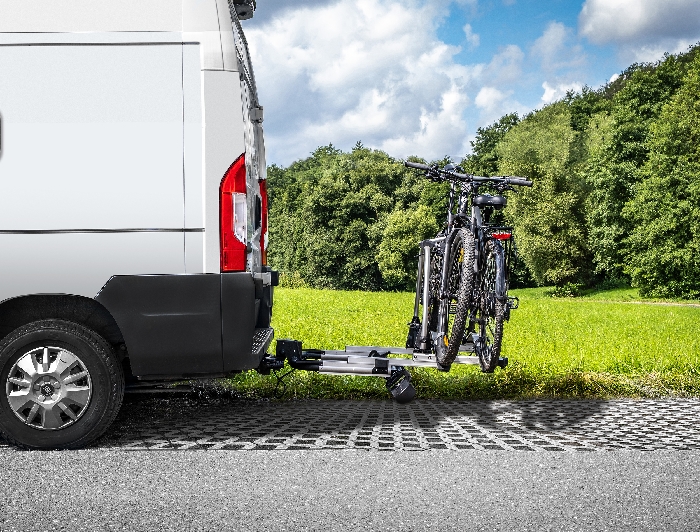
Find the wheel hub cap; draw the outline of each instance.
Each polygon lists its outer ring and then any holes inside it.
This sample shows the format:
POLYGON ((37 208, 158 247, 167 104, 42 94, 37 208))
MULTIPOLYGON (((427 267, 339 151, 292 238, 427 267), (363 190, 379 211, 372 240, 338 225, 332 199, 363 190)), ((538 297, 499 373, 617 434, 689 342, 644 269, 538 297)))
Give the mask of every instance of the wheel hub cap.
POLYGON ((27 425, 40 430, 53 430, 65 428, 79 419, 85 412, 91 399, 92 381, 86 366, 78 356, 62 348, 46 346, 33 349, 20 357, 12 367, 6 380, 6 396, 10 407, 18 418, 27 425))

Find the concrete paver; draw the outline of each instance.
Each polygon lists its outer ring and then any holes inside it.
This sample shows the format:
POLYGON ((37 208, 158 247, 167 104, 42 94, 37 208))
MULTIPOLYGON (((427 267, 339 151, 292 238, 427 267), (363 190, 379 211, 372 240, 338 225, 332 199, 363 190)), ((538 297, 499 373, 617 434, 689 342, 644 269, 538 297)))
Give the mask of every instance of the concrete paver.
POLYGON ((183 397, 128 400, 114 425, 105 436, 96 442, 95 447, 140 450, 173 449, 311 450, 316 449, 361 449, 382 451, 461 450, 490 450, 572 452, 619 450, 700 450, 700 400, 689 399, 641 400, 569 400, 469 401, 416 400, 406 406, 390 401, 333 401, 309 400, 256 402, 229 400, 195 400, 183 397))

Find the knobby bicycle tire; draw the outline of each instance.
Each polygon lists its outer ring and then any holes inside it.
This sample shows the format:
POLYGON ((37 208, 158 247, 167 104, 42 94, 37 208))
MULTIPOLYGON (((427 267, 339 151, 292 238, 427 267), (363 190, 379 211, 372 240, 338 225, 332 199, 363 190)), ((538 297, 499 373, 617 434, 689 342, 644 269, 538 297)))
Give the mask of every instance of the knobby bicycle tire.
POLYGON ((452 237, 448 242, 450 251, 444 255, 449 262, 447 298, 440 301, 443 311, 443 322, 439 328, 435 347, 435 351, 438 364, 445 369, 449 368, 459 352, 460 347, 465 341, 464 331, 469 312, 474 283, 474 266, 475 254, 474 237, 468 229, 461 228, 454 231, 452 237))
POLYGON ((475 351, 483 372, 493 372, 498 364, 500 356, 504 321, 506 306, 506 288, 504 254, 501 243, 494 239, 488 239, 485 244, 484 249, 485 256, 480 265, 478 279, 479 285, 475 299, 475 318, 472 324, 478 336, 478 340, 475 343, 475 351))

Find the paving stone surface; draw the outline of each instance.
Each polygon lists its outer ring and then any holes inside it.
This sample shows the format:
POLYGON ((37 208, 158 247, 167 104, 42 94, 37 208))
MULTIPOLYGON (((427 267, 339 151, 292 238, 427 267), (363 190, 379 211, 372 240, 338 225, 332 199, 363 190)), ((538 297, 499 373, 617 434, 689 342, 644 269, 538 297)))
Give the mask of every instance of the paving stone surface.
POLYGON ((324 401, 320 400, 274 401, 245 401, 226 399, 203 399, 175 395, 171 397, 128 397, 112 427, 93 447, 132 450, 185 450, 189 449, 240 450, 360 449, 384 451, 457 450, 563 451, 574 452, 617 450, 700 450, 700 400, 690 399, 646 400, 569 400, 469 401, 416 400, 404 406, 392 401, 324 401))
POLYGON ((576 452, 617 450, 700 450, 700 400, 682 399, 654 400, 599 400, 460 401, 418 400, 404 406, 392 401, 332 401, 306 400, 279 402, 257 402, 226 400, 198 400, 184 397, 154 398, 127 400, 114 424, 105 436, 95 443, 94 447, 141 450, 170 449, 288 450, 303 449, 362 449, 382 451, 459 450, 469 449, 486 450, 576 452))

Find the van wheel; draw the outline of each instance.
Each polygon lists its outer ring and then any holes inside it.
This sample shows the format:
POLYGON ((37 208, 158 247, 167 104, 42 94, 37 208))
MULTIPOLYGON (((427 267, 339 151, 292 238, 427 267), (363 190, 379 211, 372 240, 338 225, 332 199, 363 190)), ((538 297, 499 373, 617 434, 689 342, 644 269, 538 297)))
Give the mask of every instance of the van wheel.
POLYGON ((15 330, 0 342, 0 432, 9 443, 28 449, 68 449, 82 447, 101 436, 117 415, 124 396, 124 378, 121 365, 113 349, 101 336, 77 323, 60 320, 43 320, 30 323, 15 330))

